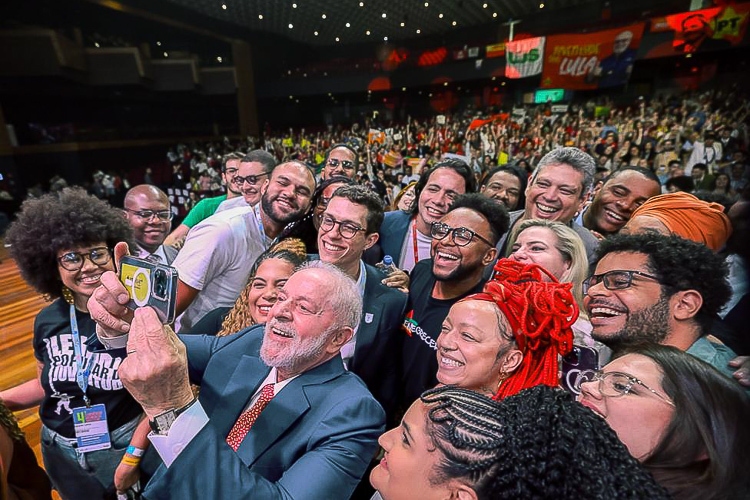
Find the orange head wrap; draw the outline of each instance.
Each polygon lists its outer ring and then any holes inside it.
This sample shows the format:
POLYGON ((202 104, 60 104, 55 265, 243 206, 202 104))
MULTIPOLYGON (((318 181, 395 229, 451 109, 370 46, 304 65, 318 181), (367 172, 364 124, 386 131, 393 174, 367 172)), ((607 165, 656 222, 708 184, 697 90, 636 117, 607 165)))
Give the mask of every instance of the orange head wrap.
POLYGON ((486 284, 482 293, 472 295, 462 300, 487 300, 495 303, 510 323, 515 340, 524 356, 522 363, 500 386, 494 398, 498 400, 517 393, 524 389, 542 384, 554 387, 558 385, 558 355, 566 355, 573 347, 573 334, 570 328, 579 316, 579 309, 571 291, 572 283, 560 283, 543 268, 535 264, 524 264, 507 259, 500 259, 495 266, 493 279, 486 284), (550 281, 542 281, 542 273, 550 277, 550 281))
POLYGON ((691 194, 683 192, 676 192, 656 196, 651 198, 633 212, 631 220, 640 215, 654 217, 664 224, 672 233, 689 240, 704 244, 715 252, 721 249, 731 234, 732 230, 729 219, 723 212, 723 206, 717 203, 703 202, 691 194))

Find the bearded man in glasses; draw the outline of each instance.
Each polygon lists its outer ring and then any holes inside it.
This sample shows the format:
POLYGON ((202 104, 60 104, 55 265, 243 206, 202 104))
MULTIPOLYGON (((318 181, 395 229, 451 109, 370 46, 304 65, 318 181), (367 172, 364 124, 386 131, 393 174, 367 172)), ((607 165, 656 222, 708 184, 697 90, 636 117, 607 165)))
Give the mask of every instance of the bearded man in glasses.
POLYGON ((327 179, 333 176, 344 176, 354 180, 358 166, 358 156, 356 152, 351 146, 344 144, 336 144, 328 150, 321 172, 321 180, 327 179))
POLYGON ((599 249, 599 259, 594 274, 584 282, 585 297, 584 304, 593 328, 592 337, 611 348, 646 342, 671 345, 700 358, 731 378, 733 372, 727 364, 737 355, 726 346, 706 338, 718 313, 731 296, 731 290, 727 279, 728 269, 724 259, 702 244, 674 236, 648 232, 640 234, 616 235, 603 241, 599 249))
POLYGON ((125 194, 123 214, 132 229, 137 246, 133 251, 135 256, 157 263, 170 265, 179 251, 173 246, 164 245, 164 241, 169 233, 173 216, 168 196, 162 190, 152 185, 144 184, 133 187, 125 194))
POLYGON ((507 211, 499 204, 480 194, 473 193, 456 196, 447 213, 431 225, 431 258, 420 260, 412 270, 408 310, 403 326, 405 332, 401 335, 400 364, 400 379, 397 411, 404 410, 427 389, 435 386, 438 382, 436 377, 438 368, 436 355, 437 341, 442 329, 442 325, 452 305, 470 294, 481 292, 485 283, 482 270, 497 258, 496 246, 501 236, 507 231, 509 220, 507 211))

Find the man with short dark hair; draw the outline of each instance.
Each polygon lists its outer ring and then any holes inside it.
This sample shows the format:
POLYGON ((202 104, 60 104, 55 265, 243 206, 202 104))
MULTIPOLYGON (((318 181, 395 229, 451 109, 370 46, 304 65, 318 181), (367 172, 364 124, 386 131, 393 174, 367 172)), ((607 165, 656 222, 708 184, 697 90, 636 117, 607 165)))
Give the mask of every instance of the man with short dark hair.
POLYGON ((380 232, 380 252, 370 258, 369 262, 378 262, 386 255, 390 255, 398 268, 409 271, 421 260, 428 259, 431 253, 431 224, 440 220, 448 211, 451 204, 459 194, 475 192, 476 181, 472 170, 462 161, 455 159, 447 159, 438 163, 422 174, 415 188, 416 201, 410 213, 398 210, 386 213, 380 232))
POLYGON ((616 235, 603 241, 599 249, 599 259, 593 276, 584 282, 585 297, 584 304, 593 328, 592 337, 612 348, 622 345, 650 342, 674 346, 707 362, 730 377, 732 373, 727 364, 736 356, 727 346, 707 341, 708 329, 713 319, 729 299, 731 292, 727 279, 728 270, 723 258, 704 245, 678 237, 647 232, 642 234, 616 235))
POLYGON ((405 312, 408 296, 404 293, 380 283, 383 277, 380 271, 362 261, 363 252, 378 240, 378 231, 383 220, 383 203, 375 193, 363 186, 352 185, 339 187, 333 194, 322 216, 318 236, 318 245, 320 260, 334 265, 356 281, 363 301, 362 320, 351 338, 340 350, 346 367, 361 377, 372 393, 390 416, 395 403, 397 379, 397 359, 394 355, 395 343, 399 335, 405 312))
POLYGON ((331 147, 327 153, 321 173, 321 181, 337 175, 344 176, 353 179, 357 171, 358 165, 358 154, 352 147, 346 144, 336 144, 331 147))
POLYGON ((492 168, 486 175, 480 187, 480 193, 498 202, 503 204, 508 211, 514 211, 519 206, 524 204, 524 193, 526 186, 526 181, 525 174, 523 174, 515 167, 505 165, 492 168))
POLYGON ((607 177, 595 188, 592 202, 575 221, 591 231, 595 231, 605 237, 618 232, 628 221, 634 210, 650 198, 661 194, 661 187, 658 177, 647 168, 628 166, 614 172, 607 177))
POLYGON ((235 188, 241 192, 242 196, 227 200, 221 203, 216 211, 217 213, 239 207, 253 206, 259 202, 261 197, 261 188, 266 178, 273 169, 276 164, 276 160, 269 152, 259 149, 250 152, 240 160, 237 174, 233 180, 235 188))
POLYGON ((309 168, 303 163, 293 161, 277 165, 263 184, 261 202, 252 207, 244 207, 215 214, 191 230, 174 263, 179 273, 176 312, 181 315, 179 319, 180 328, 189 329, 208 312, 218 307, 232 306, 246 284, 253 264, 259 255, 267 249, 288 223, 301 219, 309 208, 316 181, 309 168))
POLYGON ((710 189, 714 176, 707 173, 708 171, 707 165, 702 163, 697 163, 693 165, 691 173, 695 191, 706 191, 710 189))
POLYGON ((425 390, 437 384, 437 371, 436 346, 443 322, 451 306, 466 296, 481 291, 485 282, 482 271, 495 260, 497 255, 496 245, 501 235, 507 231, 508 223, 507 211, 500 205, 479 194, 473 193, 456 197, 447 213, 431 226, 431 258, 419 262, 412 271, 409 295, 410 303, 404 324, 404 331, 401 335, 401 360, 398 410, 405 410, 425 390))
POLYGON ((138 247, 133 250, 135 256, 157 263, 170 265, 178 253, 177 249, 163 244, 170 228, 173 215, 167 195, 157 187, 146 184, 132 187, 126 194, 124 200, 124 216, 133 230, 133 235, 138 247))

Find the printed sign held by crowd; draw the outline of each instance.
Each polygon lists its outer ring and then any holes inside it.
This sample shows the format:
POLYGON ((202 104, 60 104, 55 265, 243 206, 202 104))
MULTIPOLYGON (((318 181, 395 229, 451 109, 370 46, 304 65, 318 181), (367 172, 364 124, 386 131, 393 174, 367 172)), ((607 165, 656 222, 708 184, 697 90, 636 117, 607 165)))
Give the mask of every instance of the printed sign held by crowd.
POLYGON ((505 76, 508 78, 522 78, 540 74, 542 71, 545 42, 546 37, 535 37, 506 43, 506 57, 505 76))

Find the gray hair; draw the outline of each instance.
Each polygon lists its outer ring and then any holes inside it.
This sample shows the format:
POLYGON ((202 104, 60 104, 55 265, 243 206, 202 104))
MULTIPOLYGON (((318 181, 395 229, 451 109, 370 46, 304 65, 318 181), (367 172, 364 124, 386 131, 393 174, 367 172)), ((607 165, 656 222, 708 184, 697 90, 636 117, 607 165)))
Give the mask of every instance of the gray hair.
POLYGON ((332 308, 335 317, 334 328, 347 327, 356 330, 360 322, 363 306, 360 290, 356 282, 334 265, 318 260, 307 262, 300 266, 295 272, 310 269, 323 269, 331 275, 328 281, 331 286, 332 291, 328 298, 328 306, 332 308))
POLYGON ((540 161, 531 178, 530 184, 532 185, 544 166, 562 164, 567 165, 579 172, 583 174, 582 191, 580 196, 582 197, 586 195, 592 184, 596 170, 596 164, 594 159, 590 155, 575 147, 558 147, 546 154, 540 161))

